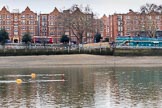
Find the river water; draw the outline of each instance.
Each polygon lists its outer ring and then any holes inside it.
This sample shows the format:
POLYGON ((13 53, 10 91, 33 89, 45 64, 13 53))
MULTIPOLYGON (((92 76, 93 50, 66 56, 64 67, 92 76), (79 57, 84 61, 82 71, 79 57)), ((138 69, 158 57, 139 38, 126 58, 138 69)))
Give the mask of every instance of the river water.
POLYGON ((135 68, 137 67, 131 68, 108 67, 90 66, 71 67, 45 68, 40 69, 36 68, 30 69, 32 68, 20 69, 0 69, 0 108, 158 108, 162 107, 162 68, 153 67, 145 68, 135 68), (17 85, 16 79, 22 79, 22 83, 17 85), (37 77, 33 78, 31 77, 31 73, 35 73, 37 77))

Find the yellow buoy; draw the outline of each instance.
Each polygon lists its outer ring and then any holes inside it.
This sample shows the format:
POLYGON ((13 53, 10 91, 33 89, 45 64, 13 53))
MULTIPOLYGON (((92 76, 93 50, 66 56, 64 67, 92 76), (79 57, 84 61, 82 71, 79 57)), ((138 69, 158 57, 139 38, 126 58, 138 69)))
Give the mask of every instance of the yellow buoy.
POLYGON ((16 83, 18 84, 21 84, 22 82, 22 80, 20 79, 16 79, 16 83))
POLYGON ((33 72, 31 75, 32 78, 35 78, 36 76, 35 72, 34 74, 33 72))

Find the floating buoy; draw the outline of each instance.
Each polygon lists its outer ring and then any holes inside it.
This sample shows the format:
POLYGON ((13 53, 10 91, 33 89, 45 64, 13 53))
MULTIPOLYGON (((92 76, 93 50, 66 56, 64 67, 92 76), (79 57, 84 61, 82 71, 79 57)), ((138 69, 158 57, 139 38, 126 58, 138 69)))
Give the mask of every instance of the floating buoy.
POLYGON ((35 72, 34 74, 33 72, 31 75, 32 78, 35 78, 36 76, 35 72))
POLYGON ((21 84, 22 82, 22 80, 20 79, 16 79, 16 83, 18 84, 21 84))

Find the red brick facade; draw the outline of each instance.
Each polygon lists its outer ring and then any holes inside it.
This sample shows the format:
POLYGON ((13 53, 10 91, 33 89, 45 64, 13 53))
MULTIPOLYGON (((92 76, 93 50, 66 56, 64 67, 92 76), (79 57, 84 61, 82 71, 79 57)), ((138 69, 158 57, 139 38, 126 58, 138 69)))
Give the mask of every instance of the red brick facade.
POLYGON ((6 30, 9 34, 10 39, 14 38, 13 37, 12 33, 13 35, 13 14, 11 14, 4 6, 0 11, 0 28, 2 28, 6 29, 6 30))
MULTIPOLYGON (((71 13, 69 10, 65 10, 62 12, 61 12, 55 7, 53 11, 51 13, 47 14, 40 14, 39 17, 39 35, 42 36, 48 36, 53 37, 54 44, 55 43, 60 43, 60 39, 64 33, 65 34, 68 35, 71 41, 75 41, 76 42, 78 41, 76 37, 72 32, 72 31, 68 25, 67 24, 68 19, 70 16, 81 15, 86 15, 91 17, 91 14, 85 14, 83 13, 78 9, 71 13)), ((93 35, 91 33, 87 33, 87 37, 84 33, 83 41, 85 42, 92 43, 93 41, 93 37, 89 35, 93 35)))
MULTIPOLYGON (((88 16, 87 17, 87 18, 91 18, 93 19, 93 14, 88 14, 81 12, 79 8, 76 11, 72 12, 68 11, 70 10, 65 10, 61 12, 56 8, 50 13, 37 15, 37 14, 30 10, 29 6, 22 12, 19 13, 19 11, 9 12, 4 6, 0 11, 0 28, 5 28, 8 33, 9 33, 9 37, 12 42, 21 42, 22 37, 25 32, 29 32, 33 36, 48 36, 53 37, 54 43, 59 43, 62 35, 65 34, 69 36, 71 41, 77 41, 77 37, 73 34, 71 29, 67 26, 66 25, 64 21, 67 16, 84 15, 88 16)), ((108 17, 105 15, 99 19, 97 19, 93 20, 93 26, 96 29, 91 31, 93 32, 88 32, 84 33, 83 42, 89 43, 93 43, 94 41, 94 36, 96 32, 101 33, 103 40, 107 38, 109 38, 110 41, 114 41, 117 36, 132 36, 139 35, 139 32, 148 30, 153 31, 162 31, 162 14, 155 12, 150 12, 149 14, 143 13, 133 12, 131 9, 128 13, 124 14, 117 14, 109 15, 108 17)))
POLYGON ((38 15, 32 11, 31 11, 29 7, 26 7, 26 8, 23 12, 19 12, 18 10, 11 12, 9 12, 4 6, 0 11, 0 28, 5 28, 8 33, 9 33, 9 37, 12 42, 21 42, 23 34, 27 32, 28 32, 32 35, 31 36, 47 36, 53 37, 54 44, 55 43, 59 43, 62 35, 65 34, 69 36, 71 41, 73 41, 77 42, 78 40, 74 34, 73 34, 71 29, 67 26, 66 27, 65 21, 64 23, 66 17, 82 15, 92 19, 93 25, 91 25, 92 29, 93 27, 97 30, 89 30, 92 32, 85 32, 83 38, 83 42, 88 43, 93 43, 94 41, 94 36, 96 32, 99 32, 103 38, 104 39, 108 37, 109 37, 110 33, 109 32, 109 18, 105 15, 100 19, 96 19, 93 23, 93 14, 89 14, 81 12, 79 8, 73 12, 72 13, 68 10, 64 10, 63 12, 58 12, 60 11, 56 8, 50 13, 44 14, 40 14, 38 15))
POLYGON ((24 33, 27 32, 31 32, 29 33, 33 36, 37 35, 38 30, 36 29, 38 28, 37 25, 37 14, 30 10, 28 6, 23 12, 19 13, 18 11, 14 12, 12 12, 12 13, 8 11, 4 6, 0 11, 0 28, 5 28, 8 33, 9 33, 9 37, 12 42, 20 42, 24 33))
POLYGON ((116 36, 134 36, 139 35, 140 32, 148 30, 146 31, 162 31, 162 14, 156 12, 152 12, 148 14, 144 13, 141 13, 133 12, 131 9, 128 13, 124 14, 118 14, 110 15, 109 18, 110 40, 113 41, 115 40, 116 36))
POLYGON ((109 19, 106 15, 102 15, 104 16, 101 18, 102 23, 103 23, 101 28, 99 32, 100 32, 103 39, 103 40, 107 38, 109 38, 110 34, 109 31, 110 33, 109 29, 110 31, 109 26, 109 19))

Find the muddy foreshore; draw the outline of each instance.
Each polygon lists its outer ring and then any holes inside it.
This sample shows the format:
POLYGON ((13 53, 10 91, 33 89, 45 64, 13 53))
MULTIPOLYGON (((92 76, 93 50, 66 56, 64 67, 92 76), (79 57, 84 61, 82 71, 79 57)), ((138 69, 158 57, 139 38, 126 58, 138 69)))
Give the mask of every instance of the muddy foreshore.
POLYGON ((79 54, 77 55, 56 55, 44 56, 46 55, 40 56, 1 56, 0 59, 0 68, 41 68, 56 67, 75 66, 90 66, 92 65, 96 66, 100 66, 115 67, 113 66, 120 67, 162 67, 162 57, 160 56, 131 56, 125 57, 127 56, 122 57, 118 56, 107 56, 91 55, 83 54, 79 54))

